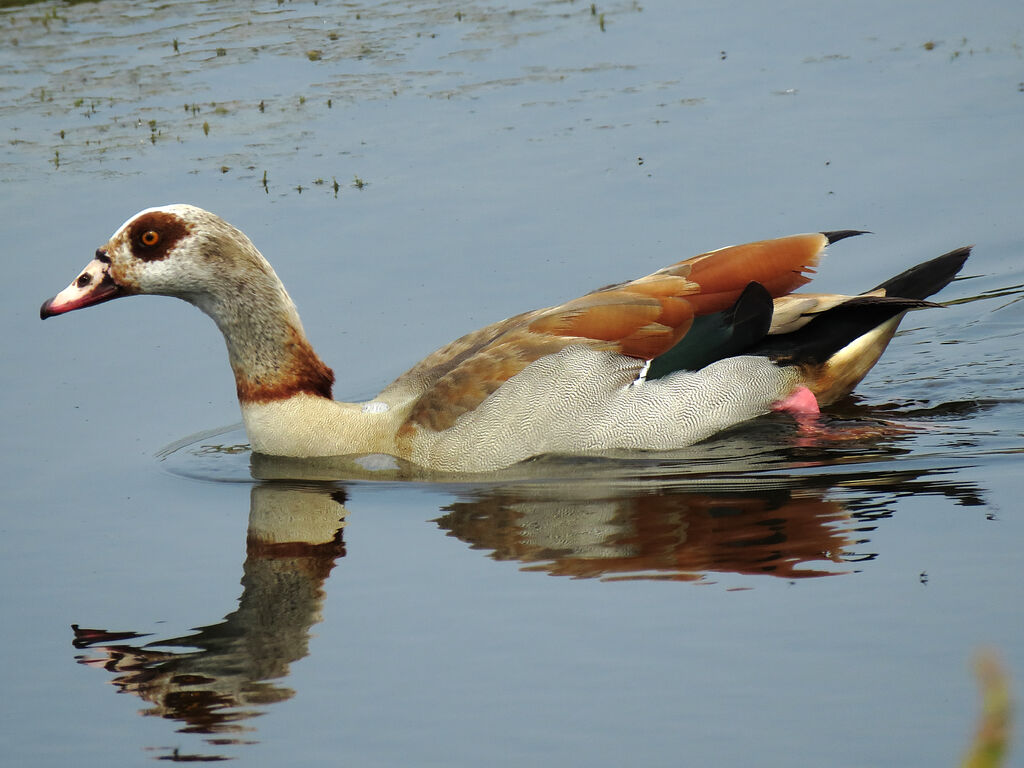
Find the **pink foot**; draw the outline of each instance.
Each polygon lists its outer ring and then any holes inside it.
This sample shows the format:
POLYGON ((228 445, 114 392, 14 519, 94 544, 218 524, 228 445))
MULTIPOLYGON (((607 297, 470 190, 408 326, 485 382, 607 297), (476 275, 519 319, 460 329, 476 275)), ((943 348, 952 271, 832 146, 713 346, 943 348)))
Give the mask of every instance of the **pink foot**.
POLYGON ((772 411, 788 412, 798 417, 803 416, 818 415, 820 411, 817 401, 813 393, 806 386, 800 386, 785 399, 773 403, 771 407, 772 411))

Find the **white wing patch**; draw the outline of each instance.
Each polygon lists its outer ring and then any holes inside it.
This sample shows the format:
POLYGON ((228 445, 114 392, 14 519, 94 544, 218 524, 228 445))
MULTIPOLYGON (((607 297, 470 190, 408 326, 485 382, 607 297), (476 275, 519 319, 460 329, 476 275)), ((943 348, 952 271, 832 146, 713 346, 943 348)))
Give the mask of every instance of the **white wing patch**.
POLYGON ((639 372, 635 380, 632 381, 630 386, 636 387, 645 383, 647 374, 651 365, 652 360, 646 360, 643 366, 639 372))

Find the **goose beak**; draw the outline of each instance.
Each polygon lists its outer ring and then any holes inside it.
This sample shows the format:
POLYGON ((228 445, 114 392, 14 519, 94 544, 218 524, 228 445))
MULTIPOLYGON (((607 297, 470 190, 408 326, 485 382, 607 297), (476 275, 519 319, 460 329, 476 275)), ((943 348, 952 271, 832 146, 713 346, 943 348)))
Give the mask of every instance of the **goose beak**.
POLYGON ((105 302, 128 293, 121 286, 117 284, 109 273, 110 260, 102 250, 97 252, 97 257, 89 263, 81 273, 69 286, 52 298, 42 303, 39 316, 43 319, 85 307, 105 302))

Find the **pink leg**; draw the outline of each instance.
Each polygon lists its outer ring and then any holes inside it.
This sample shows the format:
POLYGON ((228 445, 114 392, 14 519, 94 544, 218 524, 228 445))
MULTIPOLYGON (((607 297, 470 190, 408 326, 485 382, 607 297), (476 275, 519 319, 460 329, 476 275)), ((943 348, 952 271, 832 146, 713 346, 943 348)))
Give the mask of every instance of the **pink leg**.
POLYGON ((817 401, 813 393, 806 386, 800 386, 786 398, 772 404, 772 410, 791 413, 795 416, 818 415, 820 411, 817 401))

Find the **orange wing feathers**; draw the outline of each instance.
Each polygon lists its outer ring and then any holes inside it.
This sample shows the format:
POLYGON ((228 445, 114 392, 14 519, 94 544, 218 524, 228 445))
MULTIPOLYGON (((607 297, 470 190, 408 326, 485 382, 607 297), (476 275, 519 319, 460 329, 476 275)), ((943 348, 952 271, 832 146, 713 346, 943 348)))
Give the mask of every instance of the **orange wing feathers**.
MULTIPOLYGON (((644 358, 656 356, 672 347, 688 330, 694 314, 691 304, 680 296, 651 294, 643 290, 646 286, 629 284, 617 288, 599 291, 543 312, 527 326, 534 333, 575 338, 579 344, 588 340, 615 342, 623 354, 644 358)), ((696 289, 698 287, 679 278, 672 279, 696 289)), ((664 287, 652 282, 653 289, 664 287)))
POLYGON ((812 273, 828 241, 824 234, 812 233, 728 247, 707 253, 685 262, 690 264, 690 279, 700 285, 700 295, 694 299, 698 314, 707 314, 723 310, 732 305, 749 282, 760 282, 774 298, 787 294, 811 281, 805 273, 812 273))

